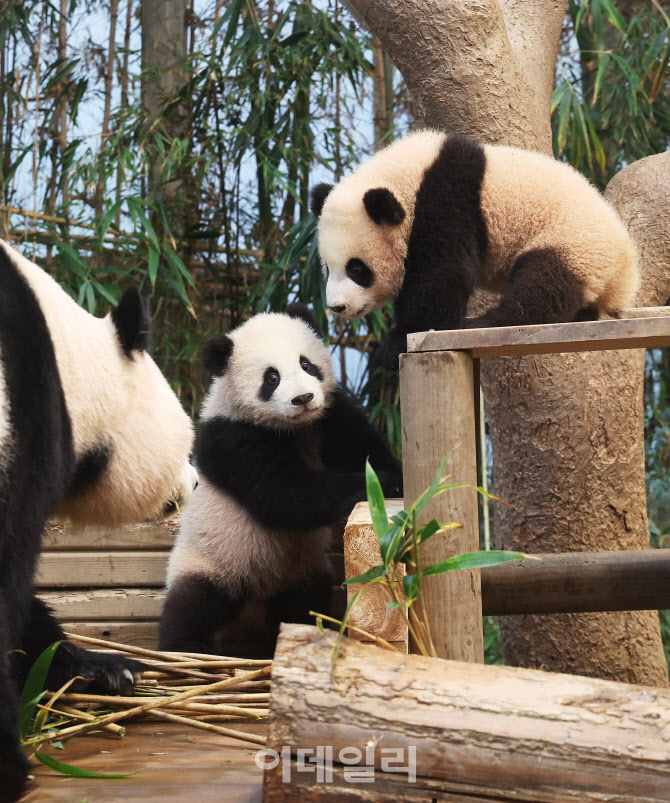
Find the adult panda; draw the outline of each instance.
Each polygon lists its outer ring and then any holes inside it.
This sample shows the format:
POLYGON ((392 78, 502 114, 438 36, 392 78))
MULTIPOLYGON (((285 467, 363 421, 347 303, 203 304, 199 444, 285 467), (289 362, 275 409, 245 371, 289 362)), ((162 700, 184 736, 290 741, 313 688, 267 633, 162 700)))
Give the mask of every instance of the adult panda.
MULTIPOLYGON (((145 348, 149 322, 137 290, 128 290, 110 316, 98 320, 78 306, 49 275, 0 240, 0 772, 3 800, 17 800, 24 788, 29 765, 18 738, 18 688, 35 659, 47 646, 66 637, 45 604, 34 595, 32 581, 45 523, 53 514, 85 523, 109 524, 142 519, 157 512, 176 494, 187 500, 195 482, 195 473, 188 462, 193 440, 192 424, 145 348)), ((108 692, 128 692, 142 664, 121 657, 87 651, 65 641, 55 653, 47 683, 53 689, 79 674, 84 683, 108 692)))
POLYGON ((285 314, 265 313, 252 318, 230 334, 210 338, 203 351, 203 362, 215 378, 203 407, 194 455, 200 482, 182 516, 181 527, 169 560, 166 600, 160 623, 160 649, 212 653, 215 636, 221 634, 224 652, 230 652, 231 630, 236 630, 238 640, 251 642, 250 634, 266 625, 266 649, 272 651, 280 621, 309 622, 309 610, 328 611, 332 582, 327 555, 331 525, 350 513, 356 502, 366 499, 365 461, 368 456, 388 496, 402 495, 401 467, 360 409, 336 385, 330 356, 313 315, 303 304, 289 304, 285 314))
POLYGON ((406 349, 406 335, 411 332, 469 327, 514 326, 571 321, 616 312, 633 304, 639 283, 635 248, 613 208, 584 177, 568 165, 538 153, 500 146, 482 145, 468 139, 426 129, 389 145, 334 186, 320 183, 312 192, 311 209, 318 218, 319 248, 327 280, 327 302, 333 311, 356 319, 393 299, 396 324, 386 344, 387 358, 397 364, 397 354, 406 349), (464 323, 467 303, 476 286, 503 293, 498 305, 482 315, 464 323))

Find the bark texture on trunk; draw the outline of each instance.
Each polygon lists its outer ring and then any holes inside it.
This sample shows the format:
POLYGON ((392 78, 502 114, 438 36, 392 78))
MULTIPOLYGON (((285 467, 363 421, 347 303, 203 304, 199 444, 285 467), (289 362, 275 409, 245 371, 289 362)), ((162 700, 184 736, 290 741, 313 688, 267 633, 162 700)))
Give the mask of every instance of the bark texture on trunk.
POLYGON ((414 801, 568 803, 605 801, 635 803, 670 800, 670 767, 667 761, 667 741, 670 730, 670 691, 586 678, 401 655, 343 638, 335 663, 331 662, 335 639, 305 625, 283 625, 273 663, 270 725, 267 747, 278 752, 288 745, 294 757, 307 750, 302 766, 294 759, 290 767, 281 762, 265 772, 264 801, 414 801), (401 750, 406 759, 412 746, 416 749, 416 780, 410 780, 406 772, 383 769, 388 750, 401 750), (319 783, 315 771, 305 771, 319 746, 332 748, 333 782, 319 783), (374 766, 374 785, 347 780, 343 761, 355 761, 357 749, 360 765, 374 766))
MULTIPOLYGON (((493 448, 495 492, 511 506, 495 505, 495 530, 498 547, 539 552, 646 548, 649 544, 644 467, 642 403, 643 355, 642 351, 484 359, 481 374, 493 448)), ((402 73, 414 98, 417 115, 428 125, 471 136, 483 141, 551 152, 549 114, 559 36, 567 3, 562 0, 477 0, 349 0, 344 4, 376 34, 402 73)), ((616 613, 513 617, 502 622, 507 663, 640 683, 668 685, 657 612, 616 613)), ((610 196, 638 240, 642 242, 643 289, 638 305, 664 303, 670 290, 669 270, 652 255, 667 246, 670 229, 670 208, 666 202, 620 200, 628 191, 626 175, 633 165, 614 180, 610 196)), ((630 179, 632 193, 644 199, 645 176, 630 179)), ((655 189, 650 191, 667 197, 667 186, 655 189)))

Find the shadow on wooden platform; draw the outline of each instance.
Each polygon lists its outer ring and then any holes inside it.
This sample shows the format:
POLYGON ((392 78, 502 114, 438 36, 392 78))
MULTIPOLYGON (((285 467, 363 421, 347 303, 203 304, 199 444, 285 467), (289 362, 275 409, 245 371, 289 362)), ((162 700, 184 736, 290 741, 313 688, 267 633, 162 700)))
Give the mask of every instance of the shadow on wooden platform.
MULTIPOLYGON (((151 721, 128 723, 125 737, 119 740, 111 736, 96 734, 74 738, 67 743, 64 751, 47 748, 59 760, 91 771, 123 773, 142 770, 127 779, 91 779, 65 777, 35 762, 33 785, 22 803, 80 803, 86 799, 90 803, 115 803, 119 801, 196 801, 200 803, 261 803, 263 771, 254 762, 256 747, 215 734, 211 734, 181 725, 151 721)), ((244 730, 258 734, 266 733, 266 724, 244 724, 244 730)))

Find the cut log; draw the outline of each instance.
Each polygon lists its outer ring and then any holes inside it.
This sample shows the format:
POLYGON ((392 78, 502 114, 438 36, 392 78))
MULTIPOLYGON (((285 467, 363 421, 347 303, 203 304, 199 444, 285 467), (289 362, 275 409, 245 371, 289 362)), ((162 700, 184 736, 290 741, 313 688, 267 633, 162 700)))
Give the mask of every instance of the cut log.
POLYGON ((670 800, 670 690, 516 668, 489 666, 402 655, 343 638, 333 672, 331 662, 334 639, 306 625, 283 625, 273 663, 269 749, 280 755, 285 747, 286 761, 265 759, 264 801, 394 801, 521 801, 537 803, 603 803, 648 803, 670 800), (332 780, 319 782, 314 763, 317 747, 327 759, 332 749, 332 780), (351 780, 351 770, 374 767, 374 784, 351 780), (411 762, 411 748, 415 748, 416 780, 398 766, 411 762), (398 749, 404 761, 388 763, 398 749), (357 765, 344 765, 360 755, 357 765))
MULTIPOLYGON (((348 585, 347 590, 348 603, 358 591, 362 592, 351 611, 348 620, 349 624, 390 642, 402 652, 408 652, 408 634, 406 622, 399 611, 390 609, 386 603, 392 601, 391 596, 385 588, 377 586, 348 585)), ((381 558, 379 543, 373 529, 368 503, 357 503, 348 520, 344 534, 344 570, 346 579, 359 575, 380 564, 381 558)), ((403 509, 402 499, 387 499, 386 508, 389 518, 403 509)), ((349 636, 365 643, 374 643, 374 641, 349 629, 349 636)))

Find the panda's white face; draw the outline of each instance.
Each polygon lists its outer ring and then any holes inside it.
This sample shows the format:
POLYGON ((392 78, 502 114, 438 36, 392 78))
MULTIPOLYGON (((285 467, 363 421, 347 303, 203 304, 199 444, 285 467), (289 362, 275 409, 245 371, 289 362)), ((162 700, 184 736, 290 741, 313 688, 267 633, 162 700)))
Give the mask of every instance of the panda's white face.
POLYGON ((374 222, 365 206, 361 195, 353 199, 348 192, 341 192, 338 184, 327 198, 319 222, 319 247, 326 284, 327 305, 335 312, 348 318, 359 318, 393 300, 400 290, 404 277, 404 261, 406 254, 405 227, 395 224, 374 222))
POLYGON ((223 415, 234 419, 260 423, 276 429, 290 429, 303 426, 318 419, 328 406, 335 384, 335 380, 329 353, 315 332, 303 320, 276 313, 265 313, 254 317, 231 334, 232 350, 223 375, 215 379, 203 409, 202 418, 223 415))

